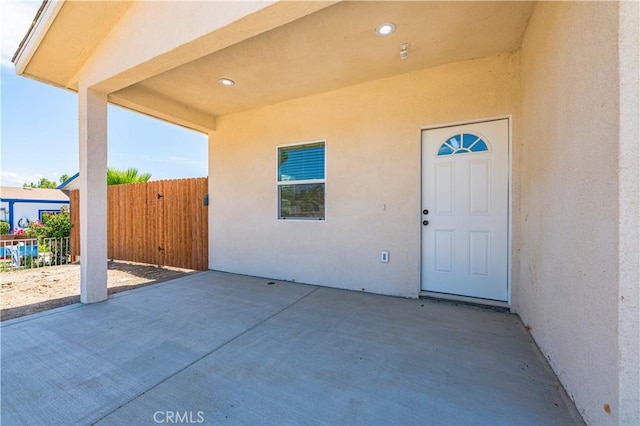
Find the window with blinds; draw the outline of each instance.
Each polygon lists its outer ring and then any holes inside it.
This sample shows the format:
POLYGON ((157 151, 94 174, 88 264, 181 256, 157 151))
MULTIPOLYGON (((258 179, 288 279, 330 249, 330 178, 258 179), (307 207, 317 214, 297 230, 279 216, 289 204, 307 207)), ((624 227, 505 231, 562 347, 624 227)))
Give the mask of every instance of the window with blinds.
POLYGON ((278 191, 278 219, 325 220, 325 141, 280 147, 278 149, 278 177, 277 181, 278 191))

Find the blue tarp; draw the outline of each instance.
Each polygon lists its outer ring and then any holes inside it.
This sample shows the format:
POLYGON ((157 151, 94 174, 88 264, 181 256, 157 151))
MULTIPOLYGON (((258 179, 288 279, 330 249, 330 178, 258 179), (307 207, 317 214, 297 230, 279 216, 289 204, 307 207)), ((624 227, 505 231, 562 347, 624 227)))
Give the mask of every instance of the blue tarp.
POLYGON ((7 258, 11 257, 13 253, 17 253, 20 258, 27 257, 38 257, 38 245, 31 245, 17 244, 15 245, 9 245, 0 247, 0 258, 7 258))

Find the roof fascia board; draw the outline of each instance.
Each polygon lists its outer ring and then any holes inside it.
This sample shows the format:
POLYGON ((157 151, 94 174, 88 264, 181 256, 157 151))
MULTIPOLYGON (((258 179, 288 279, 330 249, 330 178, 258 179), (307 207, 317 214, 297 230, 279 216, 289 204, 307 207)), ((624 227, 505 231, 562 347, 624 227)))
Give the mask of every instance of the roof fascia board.
POLYGON ((13 60, 16 70, 16 74, 21 75, 23 74, 28 64, 46 35, 46 34, 62 8, 66 0, 47 0, 43 6, 43 9, 30 29, 15 55, 13 60))
POLYGON ((12 198, 0 198, 0 201, 4 202, 23 203, 39 203, 46 204, 44 203, 53 204, 67 204, 70 202, 67 200, 62 200, 40 199, 32 199, 12 198))
POLYGON ((62 190, 69 184, 77 178, 79 177, 79 172, 78 172, 72 176, 58 186, 56 189, 61 190, 62 190))

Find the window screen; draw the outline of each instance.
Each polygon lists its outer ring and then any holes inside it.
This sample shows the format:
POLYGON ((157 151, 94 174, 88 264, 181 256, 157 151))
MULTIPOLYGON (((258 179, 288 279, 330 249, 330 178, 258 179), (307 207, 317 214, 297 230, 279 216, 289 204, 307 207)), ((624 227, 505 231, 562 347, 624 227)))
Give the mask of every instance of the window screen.
POLYGON ((316 142, 278 148, 278 201, 279 219, 325 220, 325 142, 316 142))

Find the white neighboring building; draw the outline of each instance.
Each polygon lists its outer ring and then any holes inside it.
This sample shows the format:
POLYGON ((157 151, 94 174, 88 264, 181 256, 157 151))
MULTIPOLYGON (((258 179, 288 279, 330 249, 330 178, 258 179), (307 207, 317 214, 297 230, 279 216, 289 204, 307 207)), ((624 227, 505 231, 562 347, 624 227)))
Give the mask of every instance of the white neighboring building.
POLYGON ((11 229, 20 228, 25 228, 30 221, 41 220, 44 212, 58 212, 62 206, 69 206, 69 197, 60 190, 56 189, 27 188, 17 187, 6 187, 0 187, 0 219, 9 222, 11 229))

